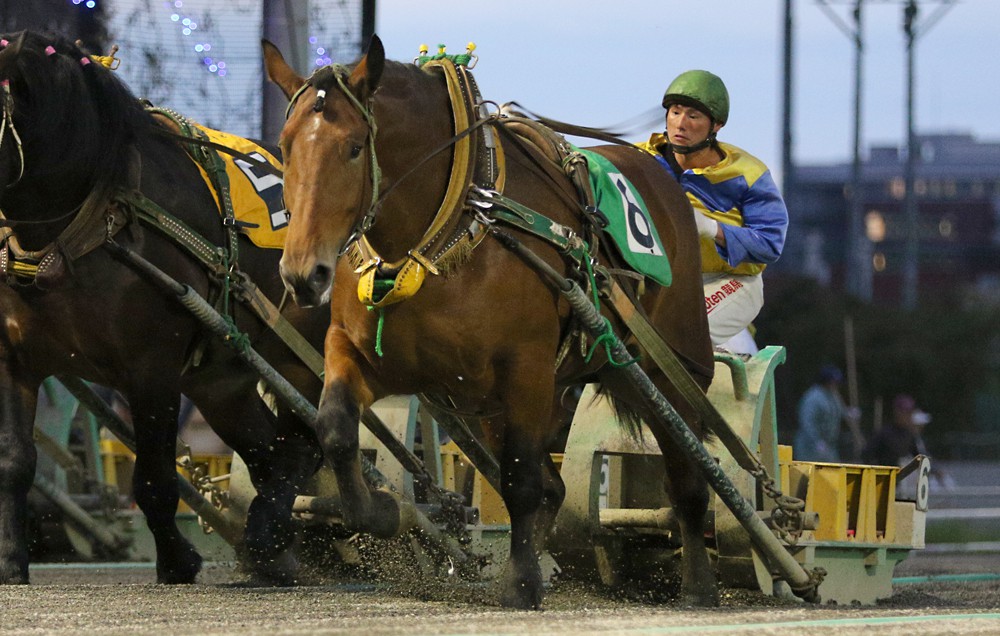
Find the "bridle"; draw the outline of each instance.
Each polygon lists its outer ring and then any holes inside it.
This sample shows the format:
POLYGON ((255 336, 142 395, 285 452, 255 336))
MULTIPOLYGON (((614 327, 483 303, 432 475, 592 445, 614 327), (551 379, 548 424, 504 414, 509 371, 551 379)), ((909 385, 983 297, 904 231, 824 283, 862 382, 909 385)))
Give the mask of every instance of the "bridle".
MULTIPOLYGON (((349 76, 349 70, 345 65, 333 64, 318 69, 290 98, 285 114, 287 120, 297 100, 308 87, 314 86, 318 75, 328 73, 336 79, 338 89, 345 95, 364 120, 368 128, 369 175, 370 179, 371 197, 367 209, 355 224, 340 250, 340 256, 347 250, 349 246, 370 230, 375 222, 380 200, 380 189, 382 176, 376 153, 375 142, 377 127, 373 110, 373 98, 370 98, 367 104, 362 104, 345 83, 344 78, 349 76)), ((311 108, 315 112, 322 112, 328 90, 317 88, 316 100, 311 108)), ((359 208, 365 204, 361 203, 359 208)))
POLYGON ((2 107, 2 122, 0 122, 0 149, 6 136, 8 126, 17 149, 20 170, 17 178, 12 182, 5 186, 9 188, 17 184, 23 176, 25 168, 23 145, 20 137, 14 125, 13 117, 14 103, 13 97, 10 90, 9 80, 5 79, 0 82, 3 91, 2 98, 3 102, 2 107))
MULTIPOLYGON (((19 169, 17 178, 4 186, 9 189, 19 183, 23 177, 26 166, 22 141, 13 121, 14 101, 10 88, 10 83, 8 79, 0 80, 2 107, 2 119, 0 119, 0 149, 4 144, 8 127, 17 150, 19 169)), ((41 225, 55 223, 66 219, 76 214, 82 209, 83 203, 70 210, 70 211, 57 217, 37 220, 29 220, 25 219, 19 220, 5 218, 0 208, 0 227, 9 227, 17 225, 41 225)))

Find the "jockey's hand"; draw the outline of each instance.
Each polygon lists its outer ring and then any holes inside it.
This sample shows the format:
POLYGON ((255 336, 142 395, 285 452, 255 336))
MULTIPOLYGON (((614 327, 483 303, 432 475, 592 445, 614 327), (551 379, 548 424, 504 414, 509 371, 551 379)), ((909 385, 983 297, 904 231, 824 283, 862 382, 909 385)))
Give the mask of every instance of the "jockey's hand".
POLYGON ((702 213, 696 210, 694 211, 694 215, 699 236, 703 238, 707 238, 714 241, 716 239, 718 232, 718 222, 702 213))

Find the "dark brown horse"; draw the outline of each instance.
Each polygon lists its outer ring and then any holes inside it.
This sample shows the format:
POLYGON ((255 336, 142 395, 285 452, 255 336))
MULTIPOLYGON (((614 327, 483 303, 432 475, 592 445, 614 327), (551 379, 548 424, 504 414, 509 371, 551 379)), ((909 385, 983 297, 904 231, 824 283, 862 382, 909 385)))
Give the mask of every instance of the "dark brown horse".
MULTIPOLYGON (((275 417, 256 396, 257 376, 177 302, 106 246, 107 231, 115 229, 114 240, 213 301, 220 298, 224 274, 210 276, 203 264, 159 231, 137 221, 133 194, 137 191, 222 249, 227 244, 218 204, 188 155, 113 73, 66 40, 30 33, 5 35, 0 57, 3 109, 0 143, 0 201, 6 229, 0 304, 0 583, 27 583, 26 499, 36 466, 32 432, 38 383, 51 374, 74 375, 121 391, 133 413, 137 450, 133 492, 156 541, 158 582, 191 583, 200 569, 201 557, 179 531, 174 520, 178 497, 175 449, 180 394, 188 394, 221 437, 245 459, 259 495, 251 505, 245 537, 247 554, 259 574, 287 583, 294 578, 294 564, 285 556, 293 536, 290 509, 301 484, 316 469, 320 454, 312 431, 287 414, 275 417), (76 236, 95 240, 94 248, 77 257, 64 231, 72 220, 87 211, 97 214, 76 236), (31 266, 31 252, 51 255, 53 262, 42 259, 35 279, 16 274, 14 241, 31 266)), ((312 399, 319 399, 320 384, 264 323, 231 298, 236 326, 248 334, 255 348, 312 399)), ((238 261, 229 263, 230 274, 246 273, 277 303, 283 293, 277 270, 280 251, 259 249, 240 236, 238 261)), ((318 346, 326 325, 326 314, 293 309, 287 314, 318 346)))
MULTIPOLYGON (((557 365, 560 346, 573 324, 568 305, 519 257, 488 236, 447 275, 428 273, 418 294, 374 312, 359 301, 359 274, 342 254, 355 249, 359 231, 386 263, 403 262, 428 228, 447 192, 452 152, 438 152, 456 132, 444 75, 384 60, 384 49, 376 36, 364 58, 352 67, 326 67, 307 81, 287 66, 277 49, 265 42, 266 71, 292 101, 280 142, 285 157, 286 201, 292 218, 280 272, 288 289, 302 307, 331 301, 331 323, 325 340, 325 379, 317 431, 326 454, 332 459, 351 524, 372 524, 387 500, 369 492, 360 476, 358 458, 358 415, 375 400, 387 395, 416 393, 480 422, 478 435, 500 462, 501 495, 511 517, 510 559, 501 582, 501 604, 519 608, 538 608, 543 590, 537 555, 565 491, 547 453, 560 428, 555 399, 566 386, 598 380, 619 406, 619 415, 645 418, 662 448, 667 468, 666 487, 680 519, 684 547, 683 592, 688 603, 716 604, 716 585, 702 536, 709 492, 698 471, 670 442, 632 386, 622 381, 599 354, 587 363, 577 346, 557 365)), ((673 266, 673 284, 666 288, 649 282, 640 302, 658 330, 695 368, 712 369, 712 356, 703 306, 698 245, 692 214, 682 190, 652 158, 633 148, 617 146, 596 149, 616 163, 643 195, 673 266)), ((521 144, 507 142, 505 195, 583 236, 583 222, 568 179, 552 179, 521 144)), ((507 228, 531 250, 568 278, 581 276, 549 244, 532 235, 507 228)), ((690 412, 660 371, 642 362, 665 395, 685 414, 690 412)), ((458 217, 472 235, 472 207, 460 199, 458 217)), ((709 372, 699 377, 703 388, 710 381, 709 372)), ((621 320, 607 313, 621 334, 621 320)), ((699 423, 684 415, 696 432, 699 423)))

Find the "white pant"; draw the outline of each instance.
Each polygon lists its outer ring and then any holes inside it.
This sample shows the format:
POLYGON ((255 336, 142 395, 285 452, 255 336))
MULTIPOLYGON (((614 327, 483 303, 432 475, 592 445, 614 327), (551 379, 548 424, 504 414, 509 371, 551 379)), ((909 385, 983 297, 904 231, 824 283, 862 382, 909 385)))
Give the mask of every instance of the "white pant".
POLYGON ((761 275, 746 276, 721 273, 704 273, 703 282, 705 304, 713 347, 722 345, 745 330, 758 314, 763 305, 763 284, 761 275))

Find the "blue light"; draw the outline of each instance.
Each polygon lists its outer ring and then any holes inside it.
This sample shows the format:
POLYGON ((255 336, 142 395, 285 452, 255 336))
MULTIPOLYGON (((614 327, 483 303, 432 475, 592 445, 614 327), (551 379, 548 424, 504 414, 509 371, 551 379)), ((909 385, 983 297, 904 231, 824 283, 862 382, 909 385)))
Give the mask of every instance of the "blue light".
POLYGON ((217 71, 218 71, 218 66, 213 64, 209 66, 209 70, 214 73, 217 71))
POLYGON ((175 22, 179 21, 180 20, 180 16, 179 15, 175 13, 170 16, 170 19, 175 22))
POLYGON ((318 55, 323 55, 326 51, 324 47, 318 47, 316 51, 318 55))
POLYGON ((317 38, 314 36, 310 36, 309 39, 309 43, 312 44, 316 44, 317 42, 317 38))
POLYGON ((185 35, 189 35, 191 34, 191 30, 188 28, 184 28, 181 32, 185 35))
POLYGON ((86 2, 86 6, 91 9, 94 9, 96 6, 96 1, 94 0, 89 0, 86 2))
POLYGON ((204 48, 202 44, 197 44, 194 46, 194 50, 197 52, 201 52, 205 49, 204 48))
POLYGON ((218 73, 219 76, 222 77, 226 75, 228 73, 224 70, 220 70, 218 73))
POLYGON ((189 25, 191 21, 190 19, 185 17, 182 21, 181 21, 183 25, 187 26, 189 25))
POLYGON ((223 61, 219 61, 217 64, 219 69, 223 69, 226 68, 226 63, 223 61))

